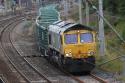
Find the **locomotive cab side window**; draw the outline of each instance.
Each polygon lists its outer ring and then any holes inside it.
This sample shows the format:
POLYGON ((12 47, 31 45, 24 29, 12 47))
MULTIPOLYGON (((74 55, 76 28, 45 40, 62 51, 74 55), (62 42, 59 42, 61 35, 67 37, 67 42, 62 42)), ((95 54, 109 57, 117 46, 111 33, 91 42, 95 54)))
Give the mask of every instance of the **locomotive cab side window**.
POLYGON ((63 44, 62 37, 61 35, 60 38, 61 44, 63 44))
POLYGON ((51 34, 49 34, 49 44, 51 44, 51 34))
POLYGON ((65 37, 65 43, 68 44, 77 44, 78 42, 78 35, 76 34, 66 34, 65 37))
POLYGON ((80 42, 83 43, 89 43, 93 42, 93 34, 91 33, 84 33, 80 34, 80 42))

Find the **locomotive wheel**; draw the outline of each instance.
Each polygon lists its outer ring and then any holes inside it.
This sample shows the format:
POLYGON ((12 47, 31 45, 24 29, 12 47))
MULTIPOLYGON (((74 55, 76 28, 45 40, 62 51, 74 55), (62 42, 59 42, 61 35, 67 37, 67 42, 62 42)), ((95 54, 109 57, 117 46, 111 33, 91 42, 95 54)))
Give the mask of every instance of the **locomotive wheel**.
POLYGON ((49 55, 45 58, 47 58, 49 62, 53 62, 52 57, 52 51, 48 51, 47 55, 48 54, 49 55))
POLYGON ((44 57, 47 57, 47 53, 48 52, 44 51, 44 57))
POLYGON ((58 60, 58 66, 61 67, 62 67, 62 63, 63 65, 62 60, 62 59, 61 55, 59 55, 58 60))
POLYGON ((64 58, 61 56, 58 61, 59 67, 64 68, 64 58))
POLYGON ((47 55, 46 50, 41 48, 42 49, 40 49, 43 56, 44 57, 48 56, 47 55))

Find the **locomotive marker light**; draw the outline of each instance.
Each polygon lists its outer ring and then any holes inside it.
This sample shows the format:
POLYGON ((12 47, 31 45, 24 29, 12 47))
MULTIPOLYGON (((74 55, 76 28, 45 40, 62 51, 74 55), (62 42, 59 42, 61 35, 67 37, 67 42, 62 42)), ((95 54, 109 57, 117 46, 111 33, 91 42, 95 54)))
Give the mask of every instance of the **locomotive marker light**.
POLYGON ((88 56, 92 56, 96 53, 94 51, 90 51, 89 53, 88 51, 88 56))
POLYGON ((72 57, 72 55, 67 53, 66 56, 67 57, 72 57))

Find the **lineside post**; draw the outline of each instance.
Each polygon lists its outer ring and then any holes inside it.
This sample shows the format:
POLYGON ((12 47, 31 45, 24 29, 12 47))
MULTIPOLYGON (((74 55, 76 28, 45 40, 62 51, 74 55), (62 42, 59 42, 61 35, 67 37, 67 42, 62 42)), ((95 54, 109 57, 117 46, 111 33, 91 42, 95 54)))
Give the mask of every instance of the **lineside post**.
POLYGON ((84 16, 83 18, 83 1, 81 0, 79 0, 79 20, 80 24, 83 24, 84 21, 83 20, 84 16))
POLYGON ((105 54, 105 42, 104 29, 103 19, 101 18, 102 16, 103 18, 103 0, 99 0, 99 12, 101 16, 101 17, 99 17, 99 44, 100 42, 99 52, 100 56, 104 56, 105 54))

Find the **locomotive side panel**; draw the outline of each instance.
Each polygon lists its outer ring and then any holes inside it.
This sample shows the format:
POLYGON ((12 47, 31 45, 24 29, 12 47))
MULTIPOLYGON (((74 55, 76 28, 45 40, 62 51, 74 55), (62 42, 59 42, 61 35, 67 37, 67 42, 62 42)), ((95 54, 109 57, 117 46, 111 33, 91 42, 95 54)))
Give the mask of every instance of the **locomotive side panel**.
POLYGON ((49 32, 49 38, 50 36, 49 40, 50 38, 49 42, 50 40, 51 44, 49 44, 50 48, 52 48, 59 52, 60 52, 61 48, 61 45, 60 34, 55 33, 51 32, 49 32))
POLYGON ((41 28, 41 26, 36 25, 36 34, 37 44, 39 48, 39 50, 43 53, 41 54, 45 54, 45 50, 49 49, 48 48, 49 43, 48 42, 48 30, 46 29, 41 28))

